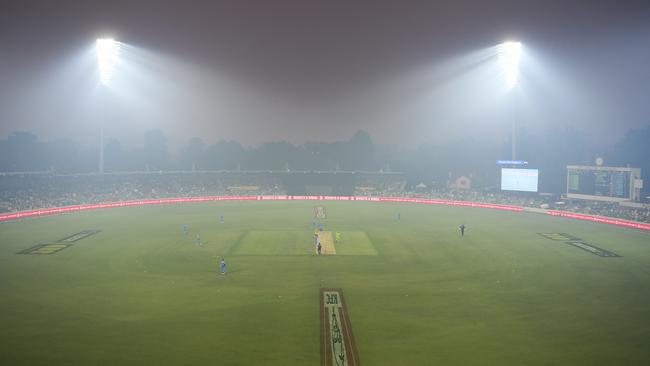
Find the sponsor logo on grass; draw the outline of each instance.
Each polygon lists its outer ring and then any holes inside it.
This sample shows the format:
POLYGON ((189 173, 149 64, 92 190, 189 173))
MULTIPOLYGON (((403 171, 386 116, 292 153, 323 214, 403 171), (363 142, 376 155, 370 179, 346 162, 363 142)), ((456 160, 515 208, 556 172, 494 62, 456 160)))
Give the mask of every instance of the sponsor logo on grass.
POLYGON ((596 255, 603 257, 622 257, 615 253, 598 247, 587 243, 583 240, 579 238, 569 234, 563 233, 537 233, 540 235, 548 239, 556 241, 561 241, 567 244, 571 245, 589 252, 596 255))
POLYGON ((569 234, 563 233, 540 233, 538 234, 548 239, 558 241, 566 241, 577 240, 579 241, 580 239, 576 237, 569 234))
POLYGON ((74 234, 62 239, 58 240, 59 243, 70 243, 75 242, 95 234, 101 232, 98 230, 85 230, 78 233, 74 234))
POLYGON ((621 256, 617 254, 597 247, 583 242, 573 241, 569 241, 571 242, 566 242, 566 243, 577 247, 602 257, 619 257, 621 256))
POLYGON ((322 288, 320 292, 321 334, 321 366, 359 366, 360 363, 352 331, 351 323, 348 315, 346 303, 341 289, 322 288))
POLYGON ((38 244, 32 247, 17 253, 20 254, 53 254, 62 250, 72 245, 73 244, 54 243, 49 244, 38 244))
POLYGON ((80 240, 100 232, 99 230, 85 230, 69 236, 65 238, 61 239, 54 243, 38 244, 32 247, 19 252, 16 254, 53 254, 62 250, 72 245, 72 243, 80 240))

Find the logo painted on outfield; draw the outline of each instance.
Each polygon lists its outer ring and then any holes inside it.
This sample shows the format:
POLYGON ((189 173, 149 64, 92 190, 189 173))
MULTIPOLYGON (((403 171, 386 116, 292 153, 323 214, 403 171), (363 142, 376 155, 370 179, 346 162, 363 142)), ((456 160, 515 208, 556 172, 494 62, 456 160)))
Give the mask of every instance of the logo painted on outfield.
POLYGON ((548 239, 558 241, 568 241, 575 240, 580 241, 581 239, 566 233, 537 233, 540 235, 548 239))
POLYGON ((561 241, 567 244, 571 245, 589 252, 596 255, 603 257, 622 257, 615 253, 595 246, 587 243, 583 240, 579 238, 569 234, 563 233, 537 233, 540 235, 548 239, 557 241, 561 241))
POLYGON ((347 306, 341 289, 327 288, 320 288, 320 295, 321 337, 321 366, 359 366, 360 363, 352 331, 351 323, 348 315, 347 306))
POLYGON ((69 236, 65 238, 59 240, 56 242, 63 243, 70 243, 75 242, 95 234, 100 232, 100 230, 85 230, 69 236))
POLYGON ((577 247, 599 256, 604 257, 621 257, 621 256, 617 254, 586 243, 578 241, 569 241, 571 242, 566 242, 566 243, 577 247))
POLYGON ((73 245, 74 244, 54 243, 49 244, 39 244, 25 250, 19 252, 16 254, 53 254, 73 245))

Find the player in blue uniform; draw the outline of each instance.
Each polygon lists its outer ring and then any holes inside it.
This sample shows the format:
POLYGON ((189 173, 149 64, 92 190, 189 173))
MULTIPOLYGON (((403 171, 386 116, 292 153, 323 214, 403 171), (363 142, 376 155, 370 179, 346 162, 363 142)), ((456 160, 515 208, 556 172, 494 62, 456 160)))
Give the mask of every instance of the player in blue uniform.
POLYGON ((460 233, 462 238, 464 235, 464 234, 466 227, 464 224, 461 224, 459 227, 460 233))
POLYGON ((224 222, 224 216, 222 215, 220 215, 220 223, 223 224, 224 222))
POLYGON ((400 221, 401 219, 401 214, 399 211, 397 214, 397 221, 400 221))
POLYGON ((183 227, 184 234, 186 237, 189 233, 189 228, 187 224, 184 224, 183 227))
POLYGON ((225 258, 222 258, 221 262, 220 263, 221 274, 224 275, 225 275, 226 271, 226 265, 225 258))

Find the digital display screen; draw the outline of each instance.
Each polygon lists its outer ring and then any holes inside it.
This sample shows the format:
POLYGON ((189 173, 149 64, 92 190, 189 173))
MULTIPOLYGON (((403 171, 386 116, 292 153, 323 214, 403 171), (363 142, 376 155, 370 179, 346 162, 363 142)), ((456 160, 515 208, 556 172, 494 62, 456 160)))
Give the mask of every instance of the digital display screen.
POLYGON ((538 192, 538 169, 522 169, 502 168, 501 173, 501 190, 533 192, 538 192))

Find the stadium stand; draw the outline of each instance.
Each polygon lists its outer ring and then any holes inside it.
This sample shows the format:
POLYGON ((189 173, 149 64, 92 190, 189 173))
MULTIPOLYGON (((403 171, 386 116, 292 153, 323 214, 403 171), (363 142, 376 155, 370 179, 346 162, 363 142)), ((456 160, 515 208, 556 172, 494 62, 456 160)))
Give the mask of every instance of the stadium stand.
POLYGON ((407 190, 405 174, 396 173, 324 171, 198 171, 192 172, 138 172, 99 174, 56 175, 48 173, 30 174, 0 174, 0 212, 12 212, 86 204, 148 199, 183 197, 256 195, 325 195, 403 197, 452 200, 547 209, 615 218, 650 223, 650 206, 630 207, 613 203, 562 199, 562 197, 550 195, 521 195, 505 193, 500 191, 462 190, 434 188, 407 190))

